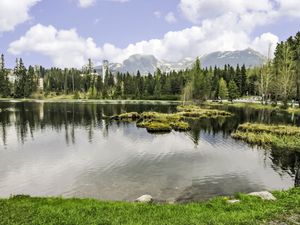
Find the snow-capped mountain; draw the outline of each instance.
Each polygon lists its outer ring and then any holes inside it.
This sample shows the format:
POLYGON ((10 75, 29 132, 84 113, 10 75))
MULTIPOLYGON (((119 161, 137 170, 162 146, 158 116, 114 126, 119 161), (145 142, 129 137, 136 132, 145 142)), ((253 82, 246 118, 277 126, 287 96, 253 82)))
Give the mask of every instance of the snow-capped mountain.
MULTIPOLYGON (((188 68, 191 68, 195 60, 196 59, 190 58, 186 58, 178 62, 170 62, 159 60, 152 55, 144 55, 136 54, 131 56, 122 63, 110 63, 109 66, 110 69, 113 73, 118 72, 136 74, 138 70, 143 75, 150 73, 154 73, 157 68, 159 68, 163 71, 167 72, 175 70, 175 71, 184 70, 188 68)), ((248 48, 248 49, 236 51, 214 52, 203 56, 200 59, 202 67, 208 67, 212 66, 223 67, 227 64, 234 66, 238 64, 241 65, 245 64, 247 68, 248 67, 252 67, 262 65, 266 59, 263 55, 256 51, 252 49, 248 48)), ((94 68, 101 73, 102 66, 98 66, 94 68)))
POLYGON ((202 57, 201 58, 201 63, 203 67, 207 67, 212 66, 222 67, 227 64, 234 66, 238 64, 240 65, 245 64, 247 68, 248 67, 253 67, 258 66, 263 64, 263 63, 266 59, 267 58, 258 52, 252 49, 248 48, 249 49, 233 51, 218 52, 214 52, 209 54, 202 57))

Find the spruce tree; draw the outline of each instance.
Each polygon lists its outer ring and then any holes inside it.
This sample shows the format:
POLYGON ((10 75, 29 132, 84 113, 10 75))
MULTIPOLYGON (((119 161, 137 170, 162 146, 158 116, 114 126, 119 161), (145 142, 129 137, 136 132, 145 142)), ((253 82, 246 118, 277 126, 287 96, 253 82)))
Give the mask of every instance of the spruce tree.
POLYGON ((10 94, 10 83, 8 77, 8 72, 5 68, 5 65, 4 56, 5 55, 1 54, 0 65, 0 96, 4 97, 8 97, 10 94))
POLYGON ((36 89, 35 75, 34 68, 31 66, 29 66, 27 75, 25 80, 24 91, 24 97, 29 97, 36 89))
POLYGON ((211 90, 211 84, 210 86, 211 80, 210 82, 210 77, 206 76, 206 74, 202 71, 199 58, 197 58, 193 68, 191 72, 192 72, 192 81, 193 93, 193 97, 195 100, 199 100, 204 101, 209 98, 211 90))
POLYGON ((228 85, 228 96, 230 101, 234 101, 233 100, 238 98, 240 95, 238 88, 236 84, 233 80, 230 80, 229 84, 228 85))
POLYGON ((15 89, 14 94, 16 98, 23 98, 25 97, 25 93, 26 75, 26 69, 23 63, 23 61, 21 57, 20 59, 16 61, 17 63, 16 67, 15 68, 16 80, 15 85, 15 89))
POLYGON ((155 76, 154 80, 155 78, 154 94, 155 98, 159 98, 161 95, 161 83, 160 79, 161 75, 161 72, 159 68, 157 68, 155 75, 155 76))
POLYGON ((238 87, 239 91, 241 95, 243 94, 242 91, 242 74, 239 64, 238 64, 235 71, 235 75, 234 80, 236 84, 238 87))
POLYGON ((246 95, 247 93, 247 73, 246 68, 244 63, 243 66, 241 68, 241 73, 240 77, 241 81, 240 80, 241 85, 240 90, 241 95, 246 95))

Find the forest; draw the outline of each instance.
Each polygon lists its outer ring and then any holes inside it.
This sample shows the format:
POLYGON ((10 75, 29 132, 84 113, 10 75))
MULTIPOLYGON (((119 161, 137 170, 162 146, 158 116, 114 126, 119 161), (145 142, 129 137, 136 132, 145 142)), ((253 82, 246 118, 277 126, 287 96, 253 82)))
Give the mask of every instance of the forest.
POLYGON ((103 77, 94 73, 95 72, 91 66, 81 70, 73 68, 69 69, 53 68, 47 69, 41 66, 37 67, 30 66, 26 68, 22 59, 17 59, 12 73, 17 76, 13 83, 9 78, 9 70, 5 68, 5 62, 3 54, 1 55, 0 74, 0 96, 3 98, 45 98, 53 96, 68 95, 75 99, 138 99, 185 100, 204 101, 210 99, 224 99, 233 100, 245 96, 261 96, 262 102, 266 104, 270 102, 276 103, 282 100, 283 106, 287 107, 288 102, 292 100, 298 101, 300 107, 300 31, 295 36, 291 36, 285 41, 278 43, 273 57, 267 57, 265 62, 261 67, 251 68, 247 68, 243 65, 231 66, 233 65, 226 65, 222 68, 202 68, 200 60, 196 59, 193 67, 182 71, 172 71, 167 73, 157 69, 154 74, 142 75, 138 70, 137 74, 121 73, 112 74, 111 72, 107 72, 103 77), (40 78, 43 78, 43 89, 39 88, 40 78))

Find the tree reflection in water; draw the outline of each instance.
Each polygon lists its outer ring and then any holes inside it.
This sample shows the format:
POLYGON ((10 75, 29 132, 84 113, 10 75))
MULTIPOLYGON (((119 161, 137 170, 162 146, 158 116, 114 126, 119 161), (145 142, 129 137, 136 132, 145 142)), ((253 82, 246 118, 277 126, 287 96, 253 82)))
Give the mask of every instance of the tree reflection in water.
MULTIPOLYGON (((103 104, 81 103, 32 103, 20 102, 16 103, 4 102, 0 102, 0 119, 2 146, 6 147, 7 143, 8 130, 13 128, 16 130, 17 140, 24 144, 28 138, 34 138, 35 131, 44 132, 47 136, 46 129, 51 129, 59 132, 64 131, 66 145, 76 145, 76 128, 81 126, 85 128, 89 142, 93 142, 93 135, 99 135, 98 130, 101 130, 103 137, 108 137, 109 133, 109 128, 112 124, 120 126, 125 124, 122 122, 109 121, 106 117, 124 112, 137 111, 137 112, 150 111, 157 111, 167 113, 176 112, 176 106, 172 105, 158 104, 154 105, 138 104, 103 104)), ((300 125, 300 119, 299 115, 289 114, 285 112, 280 112, 269 110, 257 110, 249 108, 219 107, 223 109, 228 110, 234 113, 234 117, 222 118, 193 120, 189 120, 192 129, 186 133, 196 146, 201 142, 201 133, 206 133, 214 135, 221 133, 225 139, 230 137, 230 133, 235 130, 240 123, 249 122, 256 122, 277 124, 279 123, 300 125)), ((300 153, 281 150, 271 149, 271 159, 275 167, 279 167, 286 171, 290 171, 295 178, 295 186, 300 186, 300 153)))

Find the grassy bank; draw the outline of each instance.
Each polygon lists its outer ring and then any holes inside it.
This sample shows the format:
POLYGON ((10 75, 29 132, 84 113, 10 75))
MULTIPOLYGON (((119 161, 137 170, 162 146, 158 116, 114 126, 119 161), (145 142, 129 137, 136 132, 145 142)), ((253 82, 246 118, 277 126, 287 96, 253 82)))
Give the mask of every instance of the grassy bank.
POLYGON ((88 199, 39 198, 23 197, 16 197, 0 200, 0 224, 10 225, 17 224, 25 224, 29 225, 36 224, 58 224, 62 225, 69 224, 85 224, 83 225, 98 224, 162 224, 178 225, 189 224, 262 224, 271 221, 286 221, 295 215, 300 215, 300 188, 280 192, 278 191, 273 193, 277 200, 275 201, 265 201, 258 198, 240 194, 236 196, 241 202, 233 204, 227 203, 225 197, 219 197, 206 202, 199 203, 177 204, 149 204, 122 202, 104 202, 88 199))
POLYGON ((258 145, 266 147, 270 147, 300 151, 300 127, 291 126, 283 125, 274 125, 256 124, 246 123, 240 125, 234 133, 232 133, 232 138, 239 139, 251 144, 258 145))
MULTIPOLYGON (((121 97, 114 97, 110 98, 110 97, 105 98, 95 97, 90 97, 87 93, 69 94, 58 94, 54 92, 49 92, 51 93, 37 93, 33 94, 27 98, 25 99, 28 100, 43 100, 47 101, 50 100, 54 101, 59 100, 91 100, 95 101, 100 100, 126 100, 147 101, 180 101, 180 95, 170 95, 150 96, 140 96, 138 97, 134 95, 129 95, 121 97)), ((1 101, 2 100, 21 100, 23 99, 9 97, 7 98, 3 98, 0 96, 1 101)))
POLYGON ((176 101, 158 100, 109 100, 101 100, 81 99, 59 99, 55 98, 39 100, 35 99, 31 99, 27 98, 23 99, 16 99, 0 98, 0 102, 30 102, 45 103, 49 102, 50 103, 89 103, 108 104, 151 104, 155 105, 159 104, 161 105, 166 104, 164 105, 176 104, 176 105, 180 103, 180 101, 176 101))
POLYGON ((237 102, 232 102, 234 103, 228 102, 221 102, 223 103, 215 102, 207 102, 203 104, 206 106, 226 106, 238 108, 250 108, 260 110, 269 110, 284 111, 290 113, 300 114, 300 108, 299 108, 296 106, 292 108, 293 107, 289 107, 288 109, 283 109, 278 105, 276 106, 268 104, 268 105, 263 104, 259 103, 255 103, 237 102))

